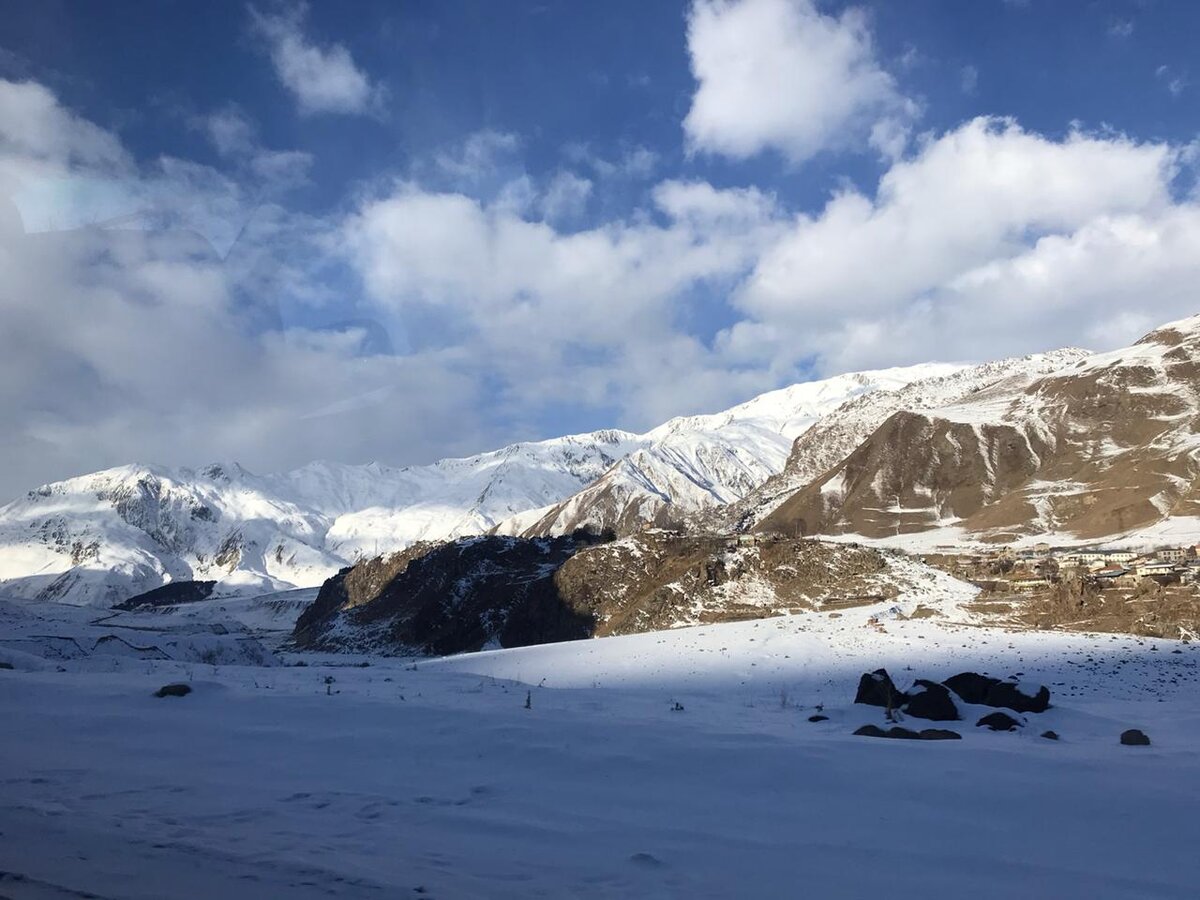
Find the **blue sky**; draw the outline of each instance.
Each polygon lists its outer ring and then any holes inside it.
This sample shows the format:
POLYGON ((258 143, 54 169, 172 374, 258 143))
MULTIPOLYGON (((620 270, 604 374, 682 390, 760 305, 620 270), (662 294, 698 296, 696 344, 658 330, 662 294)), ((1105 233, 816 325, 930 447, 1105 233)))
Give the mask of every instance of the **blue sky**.
POLYGON ((848 370, 942 359, 980 359, 1065 346, 1116 347, 1157 322, 1191 312, 1199 230, 1195 199, 1199 6, 1166 0, 813 3, 809 0, 661 2, 186 3, 0 3, 0 186, 22 224, 5 232, 0 349, 12 370, 0 402, 11 431, 0 442, 9 464, 0 495, 52 478, 135 459, 189 465, 233 457, 258 470, 294 466, 314 457, 410 464, 521 440, 612 425, 640 430, 674 414, 718 409, 784 383, 848 370))

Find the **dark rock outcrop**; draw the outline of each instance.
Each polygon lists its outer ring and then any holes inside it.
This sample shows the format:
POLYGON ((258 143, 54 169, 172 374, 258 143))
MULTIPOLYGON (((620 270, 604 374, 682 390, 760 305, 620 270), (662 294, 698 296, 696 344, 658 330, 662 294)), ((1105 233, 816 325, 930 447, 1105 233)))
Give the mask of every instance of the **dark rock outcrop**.
POLYGON ((994 731, 1013 731, 1022 726, 1022 723, 1005 713, 1001 712, 996 712, 983 716, 976 724, 977 727, 986 727, 994 731))
POLYGON ((182 697, 192 693, 192 688, 187 683, 172 683, 160 687, 153 695, 158 698, 173 697, 182 697))
POLYGON ((864 736, 911 740, 954 740, 961 739, 961 735, 956 732, 944 729, 927 729, 916 731, 898 726, 885 730, 872 724, 867 724, 852 733, 857 736, 864 736))
POLYGON ((814 607, 826 597, 849 591, 881 595, 895 589, 885 557, 877 550, 781 537, 760 540, 739 549, 733 536, 651 530, 616 542, 609 535, 581 532, 561 537, 523 538, 494 535, 419 545, 345 569, 326 582, 310 607, 299 617, 293 637, 300 648, 334 651, 444 654, 477 650, 487 645, 505 647, 660 630, 677 626, 758 619, 814 607), (774 603, 763 602, 764 583, 774 595, 774 603), (736 589, 739 580, 752 586, 748 595, 736 589))
POLYGON ((903 705, 908 699, 906 695, 897 690, 892 680, 886 670, 881 668, 870 673, 866 673, 861 676, 854 703, 896 709, 903 705))
POLYGON ((1060 736, 1052 730, 1047 731, 1042 733, 1041 737, 1049 740, 1058 741, 1060 736))
POLYGON ((1006 681, 970 672, 964 672, 947 679, 942 683, 967 703, 1008 709, 1021 713, 1043 713, 1049 706, 1050 693, 1048 688, 1042 685, 1034 695, 1023 693, 1017 684, 1011 681, 1006 681))
POLYGON ((324 584, 314 602, 299 619, 293 636, 298 646, 314 649, 369 649, 446 654, 478 650, 493 640, 504 648, 589 637, 596 626, 593 617, 569 606, 559 593, 554 576, 565 561, 597 539, 582 532, 572 536, 530 540, 493 536, 469 538, 443 544, 419 546, 343 570, 324 584), (348 648, 336 625, 342 621, 354 635, 348 648))
POLYGON ((1031 696, 1022 692, 1017 685, 1011 682, 1003 681, 994 685, 988 692, 984 705, 1000 708, 1006 708, 1021 713, 1040 713, 1049 708, 1050 693, 1047 687, 1041 685, 1035 695, 1031 696))
POLYGON ((907 695, 908 699, 904 711, 910 716, 935 721, 954 721, 961 718, 947 688, 940 684, 919 678, 907 695))
POLYGON ((1122 745, 1135 746, 1148 746, 1151 742, 1147 735, 1138 729, 1130 729, 1123 732, 1120 736, 1120 742, 1122 745))
POLYGON ((194 581, 187 580, 171 582, 146 592, 136 595, 113 607, 115 609, 124 611, 137 609, 170 606, 187 603, 199 602, 209 598, 216 586, 217 581, 194 581))
POLYGON ((984 705, 989 691, 1000 680, 971 672, 964 672, 946 679, 943 683, 966 703, 984 705))
POLYGON ((823 715, 818 714, 808 717, 808 721, 814 723, 825 721, 830 717, 823 715))

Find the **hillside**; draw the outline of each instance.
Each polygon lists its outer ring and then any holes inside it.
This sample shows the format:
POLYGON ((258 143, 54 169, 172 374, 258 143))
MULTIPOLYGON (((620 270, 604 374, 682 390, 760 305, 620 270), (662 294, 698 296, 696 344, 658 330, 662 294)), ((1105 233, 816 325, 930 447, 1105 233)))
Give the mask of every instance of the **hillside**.
POLYGON ((296 624, 296 646, 310 650, 404 654, 444 654, 655 631, 691 625, 764 618, 803 611, 842 609, 883 604, 918 588, 931 595, 971 596, 974 588, 906 558, 872 549, 806 540, 771 538, 750 542, 727 536, 682 534, 651 529, 621 540, 605 541, 587 534, 526 539, 501 536, 474 537, 437 545, 425 545, 360 563, 329 580, 296 624))
POLYGON ((1132 538, 1171 521, 1175 529, 1198 531, 1200 453, 1200 316, 1158 328, 1131 347, 1083 358, 1038 377, 999 381, 946 403, 907 406, 892 413, 846 457, 787 498, 756 524, 760 530, 812 534, 853 534, 883 539, 928 532, 951 539, 1007 542, 1032 537, 1066 541, 1132 538))

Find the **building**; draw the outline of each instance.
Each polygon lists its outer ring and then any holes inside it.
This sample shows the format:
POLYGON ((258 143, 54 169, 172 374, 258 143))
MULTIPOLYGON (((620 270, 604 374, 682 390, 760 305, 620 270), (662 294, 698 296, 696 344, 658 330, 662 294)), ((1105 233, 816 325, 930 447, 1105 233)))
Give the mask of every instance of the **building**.
POLYGON ((1180 563, 1187 559, 1188 551, 1184 548, 1164 548, 1157 551, 1155 554, 1159 560, 1171 563, 1180 563))
POLYGON ((1170 576, 1175 574, 1175 566, 1171 563, 1159 561, 1151 561, 1138 564, 1135 569, 1135 573, 1140 577, 1157 577, 1170 576))

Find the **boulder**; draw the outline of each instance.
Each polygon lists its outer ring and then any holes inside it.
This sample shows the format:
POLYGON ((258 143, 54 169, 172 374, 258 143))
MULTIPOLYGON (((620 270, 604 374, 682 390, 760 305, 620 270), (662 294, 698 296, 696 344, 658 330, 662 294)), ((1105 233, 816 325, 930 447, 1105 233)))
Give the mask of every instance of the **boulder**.
POLYGON ((908 701, 903 710, 910 716, 935 721, 954 721, 961 718, 947 688, 940 684, 919 678, 908 695, 908 701))
POLYGON ((187 683, 172 683, 160 687, 153 695, 158 698, 173 697, 181 697, 191 693, 192 689, 187 683))
POLYGON ((854 703, 876 706, 886 708, 899 708, 908 699, 905 695, 898 691, 886 670, 881 668, 873 672, 863 674, 860 680, 854 703))
POLYGON ((997 679, 971 672, 964 672, 947 679, 942 683, 951 690, 965 702, 972 704, 983 705, 991 688, 1000 682, 997 679))
POLYGON ((1049 706, 1050 693, 1047 687, 1041 685, 1036 694, 1031 696, 1022 692, 1017 684, 1007 681, 998 682, 989 689, 983 705, 1009 709, 1021 713, 1037 713, 1044 712, 1049 706))
POLYGON ((1043 738, 1055 741, 1059 740, 1059 735, 1055 732, 1051 730, 1042 733, 1041 736, 1043 738))
POLYGON ((1138 746, 1147 746, 1151 743, 1149 738, 1140 729, 1130 729, 1123 732, 1120 736, 1120 742, 1123 745, 1138 746))
POLYGON ((1001 712, 995 712, 982 717, 977 723, 977 727, 981 727, 985 726, 994 731, 1013 731, 1020 727, 1022 723, 1005 713, 1001 712))
POLYGON ((827 721, 829 717, 824 715, 816 714, 808 717, 808 721, 814 723, 825 721, 827 721))
POLYGON ((1049 706, 1050 691, 1044 686, 1040 686, 1035 695, 1025 694, 1016 683, 997 679, 971 672, 964 672, 947 679, 942 683, 964 701, 968 703, 1008 709, 1021 713, 1036 713, 1045 711, 1049 706))

